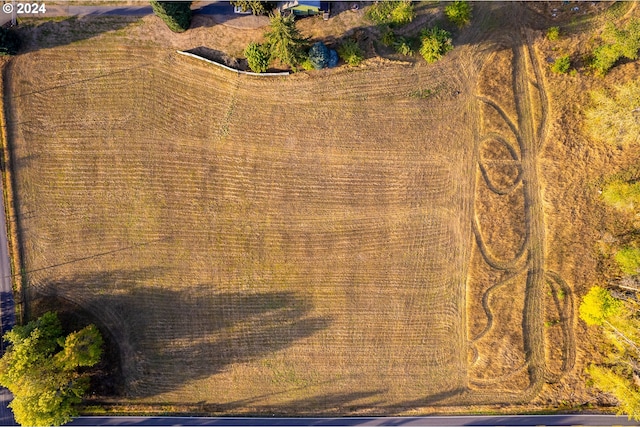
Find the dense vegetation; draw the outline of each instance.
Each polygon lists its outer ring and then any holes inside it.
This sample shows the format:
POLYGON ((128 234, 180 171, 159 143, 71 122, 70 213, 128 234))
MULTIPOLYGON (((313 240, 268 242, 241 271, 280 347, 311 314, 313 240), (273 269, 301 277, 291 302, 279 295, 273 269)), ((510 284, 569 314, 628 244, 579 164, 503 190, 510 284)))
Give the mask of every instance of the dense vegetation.
POLYGON ((406 24, 412 21, 415 16, 415 11, 411 1, 382 1, 374 4, 367 9, 365 16, 376 24, 381 25, 385 25, 398 26, 406 24))
POLYGON ((338 53, 340 57, 343 61, 349 65, 353 66, 357 66, 363 61, 364 57, 364 53, 355 40, 347 39, 338 49, 338 53))
POLYGON ((9 405, 14 413, 16 421, 22 425, 42 426, 47 425, 60 425, 70 421, 73 416, 77 415, 74 405, 80 402, 89 385, 89 378, 86 372, 78 368, 91 367, 98 363, 102 354, 102 337, 95 326, 90 325, 79 331, 64 336, 61 324, 56 314, 49 311, 38 319, 30 322, 23 326, 16 326, 3 337, 10 344, 0 362, 0 384, 10 390, 15 397, 9 405))
POLYGON ((461 28, 469 24, 472 16, 471 7, 468 1, 454 1, 446 6, 444 11, 446 16, 449 20, 460 28, 461 28))
POLYGON ((308 38, 303 37, 295 24, 294 15, 284 16, 277 12, 271 16, 269 29, 264 35, 270 54, 271 60, 276 59, 289 66, 295 69, 305 58, 305 49, 308 42, 308 38))
POLYGON ((605 74, 622 58, 633 60, 637 59, 640 48, 640 19, 634 19, 629 22, 625 28, 618 28, 611 22, 607 23, 601 37, 605 43, 594 50, 591 65, 600 76, 605 74))
POLYGON ((191 1, 163 1, 151 0, 151 5, 155 14, 163 20, 172 31, 177 32, 184 32, 189 28, 192 16, 191 7, 191 1))
POLYGON ((20 46, 20 39, 15 31, 0 26, 0 55, 16 55, 20 46))
POLYGON ((267 71, 270 60, 269 52, 267 47, 263 45, 258 43, 252 42, 244 49, 244 54, 247 59, 248 67, 253 71, 258 73, 267 71))
POLYGON ((427 62, 430 63, 437 61, 448 52, 452 50, 453 46, 451 36, 449 32, 443 29, 436 27, 432 28, 424 29, 421 34, 421 42, 420 53, 427 62))
MULTIPOLYGON (((609 289, 594 285, 583 299, 580 308, 580 316, 589 326, 601 328, 607 345, 604 363, 590 365, 587 370, 595 387, 614 396, 620 402, 619 410, 640 421, 640 321, 638 317, 640 288, 640 240, 636 229, 624 230, 627 237, 612 246, 613 260, 617 269, 609 279, 609 289)), ((587 127, 594 139, 610 144, 630 144, 639 141, 640 124, 636 117, 640 110, 640 83, 632 82, 615 88, 613 96, 601 91, 591 93, 595 105, 586 113, 587 127)), ((640 182, 616 178, 611 180, 603 187, 601 197, 607 205, 616 210, 621 220, 637 216, 640 199, 640 182)))

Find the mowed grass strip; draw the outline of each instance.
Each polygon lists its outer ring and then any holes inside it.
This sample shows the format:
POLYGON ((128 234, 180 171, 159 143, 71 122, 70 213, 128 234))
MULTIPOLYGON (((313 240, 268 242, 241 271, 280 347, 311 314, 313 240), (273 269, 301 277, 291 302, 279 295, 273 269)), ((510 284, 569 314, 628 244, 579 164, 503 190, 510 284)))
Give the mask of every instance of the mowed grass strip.
POLYGON ((102 47, 96 54, 89 43, 28 53, 15 58, 10 73, 15 168, 26 267, 31 296, 56 295, 88 309, 119 340, 127 401, 214 403, 227 413, 289 411, 298 407, 312 413, 347 413, 356 406, 382 411, 386 408, 426 405, 431 397, 466 387, 465 277, 469 229, 470 177, 463 175, 471 152, 471 129, 454 124, 467 121, 469 100, 463 96, 432 100, 410 98, 409 93, 447 78, 459 84, 455 64, 432 67, 377 66, 365 70, 295 75, 286 79, 256 79, 237 76, 167 52, 102 47))

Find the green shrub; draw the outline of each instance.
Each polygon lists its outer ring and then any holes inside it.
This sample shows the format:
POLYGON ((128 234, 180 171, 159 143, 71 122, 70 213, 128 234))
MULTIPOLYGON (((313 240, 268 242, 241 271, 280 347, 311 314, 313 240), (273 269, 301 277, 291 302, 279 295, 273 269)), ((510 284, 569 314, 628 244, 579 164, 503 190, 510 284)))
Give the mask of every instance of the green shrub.
POLYGON ((604 45, 595 49, 592 55, 591 62, 591 67, 595 70, 597 74, 601 75, 605 75, 615 64, 620 58, 620 54, 615 45, 604 45))
POLYGON ((338 53, 341 59, 342 59, 349 65, 354 66, 358 65, 362 62, 364 58, 364 54, 362 50, 356 41, 349 39, 343 43, 338 49, 338 53))
POLYGON ((321 42, 317 42, 313 44, 308 53, 308 58, 314 69, 318 70, 327 67, 329 60, 329 49, 321 42))
POLYGON ((421 42, 420 53, 427 63, 432 63, 438 60, 448 52, 452 50, 453 47, 450 33, 448 31, 434 27, 435 28, 421 30, 421 42))
POLYGON ((302 68, 307 71, 310 71, 315 69, 315 68, 310 59, 308 58, 301 62, 300 64, 301 68, 302 68))
POLYGON ((184 32, 189 28, 192 16, 191 7, 191 1, 163 1, 151 0, 150 3, 155 14, 163 20, 172 31, 177 32, 184 32))
POLYGON ((415 12, 411 1, 381 1, 374 4, 367 9, 365 16, 370 20, 379 25, 403 25, 412 21, 415 16, 415 12))
POLYGON ((471 20, 471 7, 468 1, 455 1, 446 5, 444 12, 449 20, 460 28, 461 28, 469 24, 471 20))
POLYGON ((0 27, 0 55, 14 55, 18 52, 20 45, 20 40, 16 32, 10 29, 0 27))
POLYGON ((579 308, 579 316, 586 324, 591 326, 596 325, 600 325, 614 317, 619 315, 623 311, 622 303, 611 295, 609 291, 599 286, 593 286, 583 298, 579 308))
POLYGON ((413 55, 413 49, 410 41, 403 37, 398 37, 394 43, 394 48, 397 53, 408 56, 413 55))
POLYGON ((395 34, 391 29, 387 27, 383 32, 382 34, 381 41, 382 44, 388 47, 393 45, 396 41, 395 34))
POLYGON ((555 41, 559 39, 560 35, 560 28, 556 26, 552 27, 550 27, 547 31, 546 35, 547 39, 551 41, 555 41))
POLYGON ((270 62, 269 53, 267 47, 263 45, 258 43, 252 42, 244 49, 244 54, 247 59, 248 67, 253 71, 257 73, 265 72, 268 68, 269 62, 270 62))
POLYGON ((563 74, 568 72, 571 64, 570 58, 571 57, 567 54, 556 59, 554 63, 552 64, 551 69, 554 72, 563 74))
POLYGON ((632 211, 640 206, 640 182, 632 183, 625 182, 621 180, 616 180, 607 184, 602 191, 602 197, 605 202, 616 209, 624 211, 632 211))
POLYGON ((640 249, 632 247, 626 247, 616 252, 615 256, 615 260, 618 265, 622 271, 626 274, 631 275, 637 275, 640 270, 640 249))
POLYGON ((640 19, 633 19, 628 24, 626 28, 618 29, 613 23, 609 22, 606 25, 602 35, 605 44, 598 47, 594 50, 591 59, 591 67, 600 75, 605 75, 615 64, 620 58, 624 57, 631 60, 637 59, 640 48, 640 19))

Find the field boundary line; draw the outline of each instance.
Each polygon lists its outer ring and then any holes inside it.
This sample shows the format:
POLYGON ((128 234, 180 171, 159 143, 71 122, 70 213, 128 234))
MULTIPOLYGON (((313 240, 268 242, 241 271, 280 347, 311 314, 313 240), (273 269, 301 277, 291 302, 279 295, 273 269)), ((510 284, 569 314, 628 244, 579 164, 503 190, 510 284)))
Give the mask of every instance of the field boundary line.
POLYGON ((287 76, 291 73, 287 71, 282 72, 262 73, 258 73, 245 71, 236 69, 217 62, 192 53, 183 51, 177 50, 177 53, 183 55, 198 59, 217 66, 227 70, 238 74, 242 74, 254 76, 287 76))
POLYGON ((1 84, 0 107, 0 144, 2 144, 2 149, 0 161, 0 166, 2 173, 3 195, 7 236, 7 241, 12 285, 14 297, 15 313, 19 323, 23 323, 25 315, 24 305, 25 299, 24 278, 22 274, 22 251, 19 243, 18 230, 18 217, 16 213, 16 204, 15 193, 13 190, 14 176, 12 172, 12 159, 10 154, 7 123, 6 117, 8 105, 7 97, 8 73, 11 62, 4 63, 0 71, 1 84), (15 304, 15 294, 20 296, 18 304, 15 304))

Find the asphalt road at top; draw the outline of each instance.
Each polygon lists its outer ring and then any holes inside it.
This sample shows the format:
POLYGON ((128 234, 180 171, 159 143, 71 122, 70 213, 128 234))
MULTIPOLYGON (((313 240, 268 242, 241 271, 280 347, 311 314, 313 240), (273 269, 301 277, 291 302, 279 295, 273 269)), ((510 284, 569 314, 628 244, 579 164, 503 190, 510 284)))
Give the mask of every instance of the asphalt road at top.
POLYGON ((252 426, 544 426, 619 426, 627 426, 638 425, 637 422, 628 421, 626 417, 620 417, 605 415, 518 415, 514 416, 441 416, 419 417, 356 417, 334 418, 249 418, 181 417, 80 417, 67 425, 74 426, 168 426, 227 426, 231 427, 252 426))
MULTIPOLYGON (((12 280, 9 255, 8 250, 4 197, 0 197, 0 330, 0 337, 2 336, 15 325, 15 311, 12 287, 12 280)), ((0 425, 16 425, 12 412, 7 406, 12 398, 11 394, 5 387, 0 387, 0 425)), ((0 338, 0 355, 4 353, 5 342, 0 338)), ((0 178, 0 196, 4 194, 2 182, 0 178)))
MULTIPOLYGON (((76 16, 145 16, 150 15, 154 12, 147 2, 142 2, 137 6, 119 6, 115 5, 97 6, 89 6, 75 5, 70 2, 69 4, 59 5, 47 5, 45 14, 40 13, 20 14, 17 17, 43 17, 76 16)), ((198 2, 199 7, 192 10, 194 14, 205 15, 234 15, 234 8, 226 1, 224 2, 212 2, 210 3, 198 2)), ((0 12, 4 17, 9 18, 11 14, 0 12)), ((16 13, 16 8, 14 7, 13 13, 16 13)))

